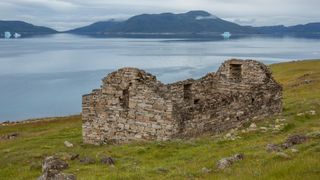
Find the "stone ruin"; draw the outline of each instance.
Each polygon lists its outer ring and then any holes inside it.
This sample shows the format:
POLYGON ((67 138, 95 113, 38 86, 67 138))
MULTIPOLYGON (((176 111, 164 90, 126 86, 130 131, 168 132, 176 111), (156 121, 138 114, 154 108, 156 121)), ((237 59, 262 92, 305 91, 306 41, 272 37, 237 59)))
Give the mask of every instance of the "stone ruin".
POLYGON ((232 59, 223 63, 216 73, 209 73, 203 77, 197 80, 189 79, 170 84, 164 84, 157 80, 155 76, 142 70, 134 68, 123 68, 111 73, 102 80, 103 84, 100 89, 94 89, 91 94, 84 95, 82 101, 83 139, 85 143, 94 144, 124 143, 134 140, 158 140, 162 141, 174 138, 193 137, 206 133, 217 133, 241 126, 245 123, 254 120, 278 114, 282 112, 282 88, 273 78, 271 72, 266 65, 254 60, 242 60, 232 59))

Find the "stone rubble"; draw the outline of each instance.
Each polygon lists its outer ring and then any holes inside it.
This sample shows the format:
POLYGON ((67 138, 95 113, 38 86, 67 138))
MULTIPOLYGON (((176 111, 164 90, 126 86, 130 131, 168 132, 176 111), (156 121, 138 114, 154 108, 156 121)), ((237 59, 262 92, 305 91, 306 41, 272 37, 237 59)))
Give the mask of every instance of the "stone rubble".
POLYGON ((295 145, 304 143, 305 142, 308 140, 308 137, 304 135, 300 134, 295 134, 297 135, 292 135, 288 137, 285 141, 285 142, 278 144, 267 144, 266 148, 267 152, 271 153, 272 152, 279 152, 286 149, 291 148, 291 151, 294 152, 298 152, 298 150, 290 147, 293 147, 295 145))
POLYGON ((115 165, 115 160, 111 157, 103 157, 100 161, 102 164, 111 165, 111 166, 115 165))
POLYGON ((195 137, 208 132, 215 134, 239 127, 250 121, 256 121, 265 117, 280 114, 282 111, 282 88, 273 78, 271 72, 268 67, 258 61, 250 60, 241 60, 233 59, 224 62, 216 73, 209 73, 205 76, 197 80, 189 79, 170 84, 164 84, 157 80, 155 76, 144 71, 134 68, 123 68, 111 73, 103 79, 103 83, 100 89, 95 89, 89 94, 83 96, 82 101, 82 131, 84 143, 95 144, 106 144, 123 143, 131 141, 155 140, 162 141, 169 140, 175 138, 195 137))
POLYGON ((0 140, 9 140, 17 138, 19 135, 19 133, 15 132, 11 133, 10 133, 0 136, 0 140))
POLYGON ((217 165, 217 169, 221 170, 229 167, 235 162, 242 160, 243 160, 244 156, 243 154, 235 154, 235 155, 230 157, 224 158, 218 161, 217 165))
POLYGON ((291 147, 295 145, 305 143, 303 142, 307 141, 307 137, 304 135, 296 134, 298 135, 293 135, 288 137, 284 143, 282 145, 283 148, 286 149, 291 147))
POLYGON ((74 175, 70 174, 66 174, 61 172, 63 170, 68 168, 69 166, 66 162, 58 158, 53 156, 48 156, 50 157, 46 157, 42 165, 42 171, 43 175, 42 175, 37 179, 40 180, 76 180, 76 178, 74 175))
POLYGON ((280 152, 282 149, 280 145, 272 144, 267 144, 266 150, 268 150, 266 151, 270 153, 273 152, 280 152))

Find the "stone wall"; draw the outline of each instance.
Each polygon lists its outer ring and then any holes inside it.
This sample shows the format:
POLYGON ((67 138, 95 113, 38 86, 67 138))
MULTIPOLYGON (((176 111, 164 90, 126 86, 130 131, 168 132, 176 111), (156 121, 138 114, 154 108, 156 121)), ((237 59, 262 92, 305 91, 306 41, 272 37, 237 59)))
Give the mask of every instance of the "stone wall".
POLYGON ((172 113, 173 109, 172 100, 163 98, 166 89, 165 85, 156 80, 155 76, 134 68, 124 68, 112 73, 103 79, 103 84, 100 90, 94 90, 91 94, 83 96, 83 134, 84 142, 92 144, 111 143, 119 143, 134 140, 138 140, 142 139, 149 140, 153 139, 160 140, 167 140, 174 134, 177 128, 175 123, 172 119, 172 113))
POLYGON ((210 73, 198 80, 189 79, 187 80, 165 85, 155 79, 156 77, 139 69, 131 68, 124 68, 110 74, 103 79, 103 84, 100 89, 94 90, 91 94, 83 96, 83 138, 85 143, 95 144, 112 143, 121 143, 133 140, 165 140, 177 137, 181 137, 196 136, 205 132, 218 133, 236 127, 240 126, 253 119, 260 118, 276 114, 281 113, 282 107, 281 99, 282 95, 282 88, 272 77, 271 73, 267 66, 259 62, 251 60, 245 60, 245 61, 233 59, 222 64, 216 73, 210 73))

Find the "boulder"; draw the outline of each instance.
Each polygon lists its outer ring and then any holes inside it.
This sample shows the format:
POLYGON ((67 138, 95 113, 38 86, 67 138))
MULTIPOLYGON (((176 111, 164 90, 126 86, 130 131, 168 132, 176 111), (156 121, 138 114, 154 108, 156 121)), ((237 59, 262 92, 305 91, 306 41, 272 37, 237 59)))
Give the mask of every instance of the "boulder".
POLYGON ((297 113, 297 116, 301 116, 305 115, 305 113, 297 113))
POLYGON ((111 157, 103 157, 100 161, 102 164, 111 165, 113 166, 115 164, 115 160, 111 157))
POLYGON ((220 170, 230 167, 234 162, 238 161, 243 160, 244 156, 243 154, 236 154, 233 156, 224 158, 218 161, 217 165, 217 169, 221 169, 220 170))
POLYGON ((259 128, 261 132, 267 132, 268 130, 268 128, 266 127, 261 127, 259 128))
POLYGON ((281 146, 274 144, 267 144, 266 150, 268 150, 266 151, 270 153, 273 152, 280 152, 282 150, 281 147, 281 146))
POLYGON ((220 160, 219 160, 217 164, 217 169, 224 169, 231 166, 233 162, 228 158, 224 158, 220 160))
POLYGON ((60 171, 64 169, 68 168, 68 164, 64 161, 58 158, 53 156, 48 156, 50 157, 46 157, 42 165, 42 172, 45 172, 51 170, 55 170, 60 171))
POLYGON ((307 137, 304 135, 296 134, 298 135, 293 135, 288 137, 284 143, 282 145, 283 148, 286 149, 292 147, 293 145, 305 143, 303 142, 307 141, 307 137))
POLYGON ((92 164, 96 163, 96 160, 90 157, 86 157, 88 156, 81 158, 79 161, 80 163, 85 164, 92 164))
POLYGON ((64 141, 64 145, 69 148, 75 147, 74 146, 74 145, 68 141, 64 141))
POLYGON ((202 173, 206 174, 211 172, 213 170, 206 168, 208 167, 203 167, 201 170, 202 173))
POLYGON ((19 136, 19 133, 15 132, 11 133, 9 133, 2 136, 0 136, 0 140, 10 140, 15 138, 19 136))
POLYGON ((76 178, 74 175, 70 174, 66 174, 61 172, 61 170, 68 168, 69 166, 66 162, 54 156, 48 156, 50 157, 46 157, 42 165, 42 170, 43 174, 37 179, 40 180, 76 180, 76 178))
POLYGON ((250 128, 257 128, 257 125, 255 123, 251 123, 249 127, 250 128))
POLYGON ((298 149, 293 148, 292 147, 291 152, 296 153, 300 152, 299 151, 298 149))
POLYGON ((257 129, 257 125, 255 123, 251 123, 247 130, 250 131, 256 131, 257 129))

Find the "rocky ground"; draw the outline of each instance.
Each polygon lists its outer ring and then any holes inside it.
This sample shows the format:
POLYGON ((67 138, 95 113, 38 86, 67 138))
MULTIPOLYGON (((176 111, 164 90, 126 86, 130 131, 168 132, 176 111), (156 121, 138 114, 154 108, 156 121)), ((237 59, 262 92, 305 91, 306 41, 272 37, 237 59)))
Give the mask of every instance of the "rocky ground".
POLYGON ((271 65, 275 77, 284 87, 284 110, 283 115, 247 124, 243 127, 237 128, 218 135, 209 134, 193 139, 178 139, 166 142, 138 142, 125 145, 114 145, 96 146, 83 144, 81 137, 81 117, 77 116, 31 120, 18 123, 12 122, 0 123, 0 178, 11 179, 130 179, 291 179, 319 179, 320 173, 320 60, 313 61, 300 61, 271 65))

